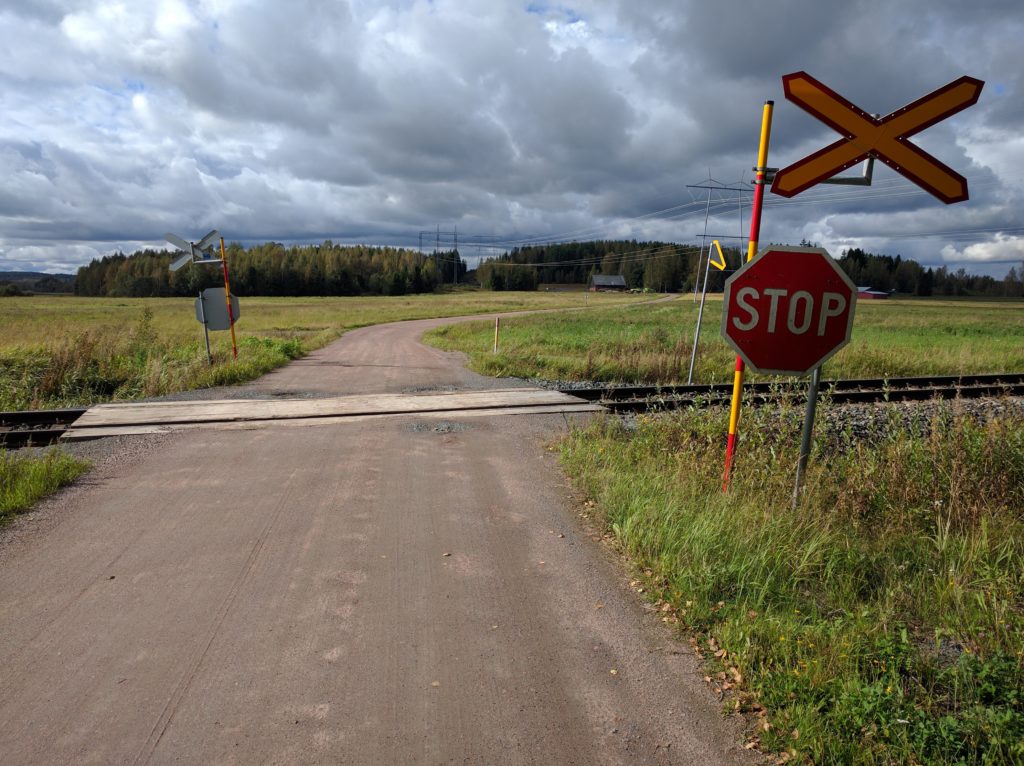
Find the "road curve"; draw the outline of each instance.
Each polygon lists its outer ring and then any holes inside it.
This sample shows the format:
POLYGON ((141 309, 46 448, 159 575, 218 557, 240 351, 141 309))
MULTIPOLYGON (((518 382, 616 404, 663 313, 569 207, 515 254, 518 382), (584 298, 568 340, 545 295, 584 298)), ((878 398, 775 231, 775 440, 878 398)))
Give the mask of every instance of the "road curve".
MULTIPOLYGON (((158 439, 131 460, 112 463, 48 502, 35 515, 49 522, 21 524, 0 551, 0 763, 204 764, 708 764, 753 762, 741 747, 742 721, 721 717, 716 701, 697 679, 693 659, 628 588, 619 566, 578 521, 567 485, 546 445, 566 428, 561 415, 439 420, 405 417, 340 425, 243 431, 192 431, 158 439)), ((424 328, 451 319, 383 325, 351 332, 339 341, 248 386, 251 394, 299 395, 485 387, 497 384, 464 370, 460 356, 426 348, 415 340, 424 328)))

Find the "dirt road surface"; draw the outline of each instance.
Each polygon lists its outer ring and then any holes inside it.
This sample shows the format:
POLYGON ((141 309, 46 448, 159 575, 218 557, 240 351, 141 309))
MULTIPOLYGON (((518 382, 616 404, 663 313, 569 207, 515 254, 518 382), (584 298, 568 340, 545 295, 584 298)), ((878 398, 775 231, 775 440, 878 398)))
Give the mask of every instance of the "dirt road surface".
MULTIPOLYGON (((134 442, 133 456, 112 462, 49 502, 13 530, 0 550, 0 760, 4 764, 709 764, 753 762, 742 748, 742 721, 725 718, 695 673, 694 659, 628 588, 622 567, 583 528, 548 444, 567 428, 562 415, 440 419, 401 417, 341 425, 240 431, 201 430, 134 442)), ((506 386, 465 371, 460 356, 423 347, 416 339, 430 321, 365 328, 247 387, 250 393, 296 396, 506 386)))

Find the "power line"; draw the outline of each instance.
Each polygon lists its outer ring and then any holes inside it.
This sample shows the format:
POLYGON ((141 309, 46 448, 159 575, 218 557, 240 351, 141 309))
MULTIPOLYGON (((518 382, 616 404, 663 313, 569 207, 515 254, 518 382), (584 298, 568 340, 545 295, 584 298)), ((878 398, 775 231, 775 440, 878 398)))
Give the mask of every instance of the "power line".
MULTIPOLYGON (((716 199, 712 197, 710 204, 704 199, 681 203, 634 216, 616 218, 604 223, 541 235, 520 236, 482 235, 462 235, 463 241, 481 250, 509 250, 519 247, 551 245, 575 241, 607 238, 616 228, 626 224, 645 222, 655 219, 659 222, 674 222, 700 214, 702 207, 707 214, 720 214, 732 209, 733 201, 729 199, 716 199)), ((907 184, 902 178, 877 179, 871 187, 861 190, 835 190, 824 188, 810 190, 798 199, 768 199, 764 203, 769 206, 796 205, 814 205, 851 201, 870 201, 914 196, 927 193, 907 184)), ((742 194, 751 190, 737 184, 725 184, 709 177, 709 183, 688 185, 697 188, 708 188, 710 193, 742 194)), ((435 234, 435 250, 441 250, 442 237, 451 237, 456 249, 458 240, 457 229, 442 232, 438 226, 435 230, 419 232, 421 251, 423 234, 435 234)), ((911 238, 915 236, 943 236, 939 233, 915 235, 890 235, 890 238, 911 238)), ((993 185, 995 182, 972 180, 974 188, 993 185)), ((979 233, 1017 230, 1002 228, 975 231, 979 233)), ((735 238, 730 235, 721 238, 735 238)))

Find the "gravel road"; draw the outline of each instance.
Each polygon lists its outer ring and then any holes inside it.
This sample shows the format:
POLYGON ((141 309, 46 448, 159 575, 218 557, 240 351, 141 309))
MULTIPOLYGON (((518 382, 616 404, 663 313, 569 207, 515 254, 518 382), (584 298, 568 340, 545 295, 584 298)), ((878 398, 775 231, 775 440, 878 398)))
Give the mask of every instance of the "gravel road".
MULTIPOLYGON (((341 425, 238 431, 203 430, 109 443, 99 468, 17 524, 0 550, 0 759, 3 763, 688 764, 752 763, 756 757, 741 748, 743 721, 721 715, 688 650, 636 599, 619 564, 579 523, 575 502, 548 446, 568 425, 561 415, 453 419, 402 417, 341 425)), ((461 356, 427 348, 416 341, 423 330, 449 319, 366 327, 240 390, 247 396, 309 396, 508 387, 464 370, 461 356)))

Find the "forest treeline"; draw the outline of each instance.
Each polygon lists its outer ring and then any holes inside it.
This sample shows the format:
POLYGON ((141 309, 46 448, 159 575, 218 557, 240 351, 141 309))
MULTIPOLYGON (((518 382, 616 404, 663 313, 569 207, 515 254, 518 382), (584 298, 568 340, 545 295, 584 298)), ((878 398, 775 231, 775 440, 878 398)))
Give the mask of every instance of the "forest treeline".
MULTIPOLYGON (((301 295, 393 295, 428 292, 455 281, 467 280, 467 265, 456 250, 427 254, 401 249, 338 245, 328 241, 320 245, 287 247, 275 241, 246 249, 236 243, 228 247, 232 291, 238 295, 296 296, 301 295)), ((695 272, 698 254, 693 246, 629 241, 571 243, 510 251, 503 266, 486 260, 471 278, 491 290, 535 290, 540 283, 586 283, 591 273, 626 274, 629 285, 672 292, 687 287, 691 272, 695 272)), ((199 290, 222 283, 220 268, 211 264, 188 265, 172 273, 168 267, 178 254, 148 249, 130 255, 116 254, 96 259, 78 271, 74 292, 86 296, 150 297, 195 295, 199 290)))
POLYGON ((515 290, 526 284, 574 284, 587 283, 591 275, 623 275, 630 289, 647 288, 663 292, 673 292, 691 288, 696 277, 699 252, 695 246, 661 242, 639 242, 635 240, 606 240, 520 247, 500 256, 483 261, 476 270, 476 280, 481 286, 496 290, 515 290))
MULTIPOLYGON (((319 245, 287 246, 272 241, 247 249, 235 243, 228 248, 232 289, 238 295, 296 296, 396 295, 434 291, 443 285, 467 281, 467 265, 455 250, 423 255, 413 250, 378 247, 337 245, 328 240, 319 245)), ((628 288, 668 292, 693 290, 707 258, 696 246, 670 243, 622 240, 563 243, 516 248, 501 256, 483 261, 468 277, 491 290, 532 290, 543 284, 585 284, 592 275, 624 275, 628 288)), ((844 251, 838 261, 858 286, 911 295, 1009 297, 1024 297, 1024 267, 1012 269, 1004 279, 968 274, 964 269, 928 268, 902 256, 875 255, 856 248, 844 251)), ((131 255, 116 254, 97 259, 78 270, 74 292, 86 296, 154 297, 195 295, 199 290, 223 283, 217 265, 190 265, 171 273, 168 266, 176 254, 146 249, 131 255)), ((739 264, 742 256, 736 248, 725 248, 726 271, 710 270, 708 290, 721 291, 725 280, 739 264)))
MULTIPOLYGON (((272 241, 246 249, 235 242, 227 248, 232 293, 245 296, 309 296, 399 295, 433 291, 442 285, 465 280, 467 267, 456 251, 444 251, 427 255, 411 250, 380 247, 336 245, 329 240, 319 245, 288 246, 272 241)), ((79 269, 75 283, 75 294, 85 296, 153 297, 196 295, 200 290, 224 283, 219 264, 187 265, 172 273, 168 266, 179 254, 147 249, 129 255, 115 254, 96 259, 79 269)))
MULTIPOLYGON (((586 283, 591 275, 623 275, 629 289, 646 288, 662 291, 692 290, 699 277, 702 282, 706 255, 701 255, 696 247, 658 242, 614 241, 598 241, 535 246, 515 249, 506 254, 483 262, 476 271, 478 283, 492 289, 524 289, 514 286, 533 272, 538 283, 586 283)), ((1011 268, 1005 279, 970 274, 961 268, 954 272, 944 266, 935 269, 899 256, 875 255, 856 247, 842 252, 837 261, 856 285, 887 292, 924 296, 1024 297, 1024 268, 1011 268)), ((725 247, 724 251, 727 267, 725 271, 711 270, 708 280, 709 291, 722 291, 725 279, 740 265, 741 256, 737 249, 725 247)), ((804 240, 800 246, 812 246, 804 240)))
POLYGON ((924 296, 1022 297, 1024 293, 1024 263, 1021 269, 1012 268, 1002 281, 989 276, 971 275, 963 267, 954 272, 943 266, 937 269, 925 268, 915 261, 900 256, 874 255, 856 247, 843 252, 838 262, 857 286, 868 286, 876 290, 924 296))

